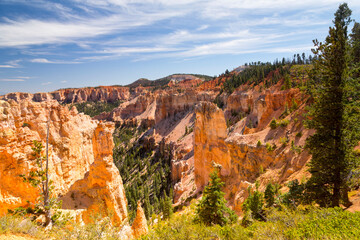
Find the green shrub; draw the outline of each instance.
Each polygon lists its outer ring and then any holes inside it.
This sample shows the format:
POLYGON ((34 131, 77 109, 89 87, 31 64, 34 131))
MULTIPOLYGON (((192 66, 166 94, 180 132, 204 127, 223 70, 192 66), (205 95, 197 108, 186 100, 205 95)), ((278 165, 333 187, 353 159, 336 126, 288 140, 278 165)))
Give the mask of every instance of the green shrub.
POLYGON ((302 147, 300 146, 296 146, 293 140, 291 142, 291 150, 295 151, 296 153, 300 153, 302 151, 302 147))
POLYGON ((276 129, 277 127, 277 123, 275 119, 273 119, 270 123, 270 128, 272 129, 276 129))
POLYGON ((294 98, 292 100, 292 104, 290 110, 290 112, 292 112, 296 110, 297 110, 298 106, 298 105, 294 98))
POLYGON ((260 147, 262 144, 260 140, 258 140, 257 145, 257 147, 260 147))
POLYGON ((280 116, 281 119, 284 118, 289 115, 290 112, 289 111, 288 105, 289 104, 285 103, 285 107, 283 112, 280 116))
POLYGON ((279 125, 282 127, 286 127, 289 123, 289 121, 290 120, 285 119, 281 120, 278 124, 279 125))
POLYGON ((282 146, 286 146, 289 140, 287 137, 281 137, 280 140, 280 144, 281 142, 282 146))

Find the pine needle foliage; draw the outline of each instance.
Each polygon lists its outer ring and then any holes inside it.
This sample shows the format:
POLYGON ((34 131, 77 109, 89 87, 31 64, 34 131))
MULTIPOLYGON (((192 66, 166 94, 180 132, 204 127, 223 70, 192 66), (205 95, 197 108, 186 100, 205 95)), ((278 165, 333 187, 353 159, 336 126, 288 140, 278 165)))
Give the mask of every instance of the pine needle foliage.
POLYGON ((351 20, 350 18, 351 12, 346 3, 342 3, 339 7, 335 14, 334 27, 329 27, 329 34, 324 43, 313 40, 316 48, 312 50, 316 57, 312 74, 312 78, 315 88, 313 89, 314 103, 310 110, 311 119, 309 122, 309 127, 315 129, 316 133, 308 139, 307 145, 312 155, 312 159, 309 165, 309 170, 312 175, 307 185, 307 191, 320 205, 325 207, 332 206, 339 206, 340 202, 348 203, 347 194, 348 190, 347 179, 354 165, 354 160, 351 153, 354 147, 359 140, 358 137, 353 135, 353 126, 348 125, 356 115, 356 111, 350 116, 348 109, 349 101, 354 102, 349 97, 353 88, 350 86, 348 49, 347 32, 347 27, 351 20))
POLYGON ((196 213, 199 221, 207 225, 211 225, 216 224, 222 226, 229 223, 235 222, 237 218, 234 211, 233 211, 226 206, 226 201, 224 198, 224 193, 221 189, 224 184, 220 179, 218 170, 216 170, 210 174, 210 179, 209 184, 205 187, 204 192, 202 198, 196 207, 196 213))

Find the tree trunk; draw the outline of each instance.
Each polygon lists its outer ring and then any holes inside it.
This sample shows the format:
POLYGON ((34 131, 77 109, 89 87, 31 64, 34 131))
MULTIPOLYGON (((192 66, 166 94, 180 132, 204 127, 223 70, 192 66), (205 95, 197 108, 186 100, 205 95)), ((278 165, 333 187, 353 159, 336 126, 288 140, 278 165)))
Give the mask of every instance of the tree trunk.
POLYGON ((337 171, 335 176, 335 180, 333 190, 333 196, 332 203, 332 207, 338 207, 340 205, 341 191, 340 193, 341 187, 340 173, 341 172, 337 171))

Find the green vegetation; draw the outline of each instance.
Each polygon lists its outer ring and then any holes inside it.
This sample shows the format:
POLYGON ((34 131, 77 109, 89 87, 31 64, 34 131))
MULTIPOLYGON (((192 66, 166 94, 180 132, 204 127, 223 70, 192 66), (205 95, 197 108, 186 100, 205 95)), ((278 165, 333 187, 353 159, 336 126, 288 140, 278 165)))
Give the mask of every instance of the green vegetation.
MULTIPOLYGON (((122 224, 119 228, 113 226, 109 217, 97 216, 93 216, 94 223, 89 223, 84 225, 70 221, 66 224, 66 227, 62 226, 54 226, 45 230, 44 228, 38 225, 34 222, 29 220, 30 219, 19 216, 6 215, 0 217, 0 235, 5 234, 17 234, 24 235, 24 237, 33 237, 37 239, 45 240, 52 239, 56 240, 67 239, 90 240, 96 240, 100 239, 109 240, 120 240, 124 238, 119 235, 119 231, 121 230, 122 224)), ((11 236, 9 239, 13 239, 11 236)))
POLYGON ((278 121, 274 119, 270 122, 270 128, 272 129, 276 129, 278 126, 285 127, 291 122, 287 119, 283 119, 278 121))
POLYGON ((273 119, 270 123, 270 128, 272 129, 276 129, 277 127, 277 123, 275 119, 273 119))
POLYGON ((278 184, 272 184, 271 182, 267 184, 264 194, 264 198, 266 202, 266 207, 272 207, 275 203, 275 198, 278 197, 279 193, 280 185, 278 184))
POLYGON ((291 143, 291 150, 296 152, 297 153, 301 153, 302 149, 302 147, 300 146, 296 146, 294 142, 294 140, 292 140, 291 143))
POLYGON ((240 222, 230 225, 223 225, 225 226, 215 225, 207 226, 193 221, 195 217, 192 213, 187 214, 177 215, 166 221, 162 221, 150 228, 150 233, 142 238, 150 240, 154 239, 184 240, 182 239, 227 239, 231 240, 242 239, 260 239, 264 240, 271 239, 360 239, 360 213, 351 213, 338 208, 322 209, 314 208, 310 208, 302 210, 293 210, 285 208, 281 211, 274 208, 269 208, 266 212, 267 221, 254 221, 250 226, 246 227, 242 226, 240 222))
POLYGON ((207 225, 217 224, 222 226, 229 223, 236 221, 237 217, 234 211, 230 210, 226 205, 226 202, 224 198, 225 193, 221 189, 224 184, 221 180, 219 176, 219 172, 216 170, 210 174, 210 179, 209 184, 205 187, 202 198, 199 202, 196 207, 196 213, 199 221, 207 225))
POLYGON ((259 184, 257 181, 255 184, 256 189, 254 191, 250 190, 253 188, 249 187, 248 192, 249 196, 248 197, 243 204, 243 210, 245 214, 244 218, 242 220, 243 224, 248 226, 252 219, 261 220, 265 220, 263 209, 264 203, 264 198, 263 194, 259 191, 259 184))
POLYGON ((279 139, 281 144, 283 145, 281 146, 286 146, 289 141, 290 140, 286 137, 282 137, 279 139))
POLYGON ((110 112, 114 109, 119 106, 119 104, 123 101, 117 100, 119 101, 111 102, 90 102, 74 103, 69 105, 69 109, 70 109, 74 106, 77 108, 78 112, 81 112, 92 117, 93 117, 102 113, 103 112, 110 112))
MULTIPOLYGON (((196 216, 192 213, 186 214, 176 214, 167 220, 161 221, 150 227, 150 233, 140 239, 156 240, 155 239, 181 240, 192 239, 196 240, 209 239, 225 239, 229 240, 246 239, 325 239, 360 239, 360 212, 353 213, 337 208, 320 209, 315 207, 302 210, 294 210, 285 208, 281 211, 274 208, 266 210, 267 221, 255 221, 248 227, 243 227, 239 221, 231 225, 214 225, 208 226, 195 221, 196 216)), ((0 217, 0 234, 23 234, 40 239, 68 239, 91 240, 101 239, 108 240, 113 240, 122 239, 118 234, 120 229, 112 226, 108 218, 98 218, 95 224, 87 224, 83 226, 74 223, 70 223, 67 228, 62 228, 54 227, 46 231, 41 227, 30 221, 21 217, 11 216, 8 215, 0 217)), ((192 208, 191 213, 194 209, 194 203, 190 207, 192 208)))
POLYGON ((128 125, 117 126, 113 134, 115 146, 113 152, 114 163, 119 170, 122 177, 128 202, 129 216, 131 222, 134 218, 136 213, 137 201, 140 200, 143 204, 145 214, 148 220, 153 213, 158 214, 163 213, 164 218, 170 216, 172 211, 171 205, 173 196, 172 191, 172 184, 170 171, 172 155, 171 154, 171 145, 166 145, 164 141, 156 145, 154 139, 142 136, 142 133, 147 130, 132 124, 128 125))
POLYGON ((280 61, 273 64, 269 62, 265 63, 259 62, 254 63, 249 63, 245 69, 237 74, 224 73, 226 74, 222 75, 227 78, 223 86, 223 91, 228 93, 232 93, 235 89, 241 85, 246 84, 253 84, 257 85, 261 82, 267 78, 265 83, 266 87, 277 83, 283 76, 283 75, 289 71, 289 67, 284 65, 280 61))
MULTIPOLYGON (((351 20, 350 16, 351 12, 346 3, 342 3, 339 7, 335 14, 334 27, 330 27, 328 35, 324 43, 314 41, 316 49, 312 50, 316 57, 311 77, 313 82, 312 94, 314 101, 310 109, 311 120, 308 121, 308 126, 316 130, 315 134, 307 139, 307 146, 312 156, 309 170, 312 175, 306 186, 309 198, 310 197, 322 206, 339 206, 341 202, 346 205, 349 205, 348 194, 349 189, 347 180, 350 175, 352 169, 358 164, 358 160, 354 155, 353 149, 358 143, 360 139, 360 126, 358 121, 360 114, 359 77, 356 75, 357 69, 352 69, 357 63, 352 63, 350 55, 355 53, 357 39, 352 38, 353 50, 349 50, 348 44, 347 27, 351 20)), ((351 56, 355 60, 357 56, 351 56)))
POLYGON ((281 62, 277 60, 272 63, 270 62, 262 63, 264 62, 253 62, 245 65, 245 68, 241 72, 237 73, 230 73, 229 71, 225 71, 225 73, 220 75, 220 77, 225 77, 226 80, 223 86, 222 91, 226 92, 231 94, 235 89, 244 84, 254 85, 255 86, 263 82, 266 88, 276 84, 279 80, 284 79, 283 89, 289 89, 295 86, 294 71, 297 78, 301 76, 297 72, 302 71, 301 77, 302 76, 304 80, 307 75, 309 65, 312 61, 312 57, 310 55, 307 59, 304 52, 302 55, 298 54, 294 54, 293 60, 283 58, 281 62), (297 66, 295 67, 292 71, 293 66, 297 66))
POLYGON ((266 143, 266 145, 265 146, 268 151, 269 152, 274 151, 277 147, 275 143, 272 145, 270 143, 266 143))

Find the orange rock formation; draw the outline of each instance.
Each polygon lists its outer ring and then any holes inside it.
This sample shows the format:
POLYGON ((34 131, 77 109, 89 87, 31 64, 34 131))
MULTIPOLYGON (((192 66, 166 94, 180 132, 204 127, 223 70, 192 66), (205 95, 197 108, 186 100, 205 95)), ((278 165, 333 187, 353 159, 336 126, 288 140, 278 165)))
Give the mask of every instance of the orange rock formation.
POLYGON ((55 91, 47 93, 37 93, 33 94, 27 93, 10 93, 3 96, 3 100, 8 100, 12 99, 18 101, 25 99, 31 100, 39 102, 50 100, 56 100, 60 102, 69 103, 81 102, 92 101, 99 101, 114 102, 118 100, 128 100, 130 96, 130 91, 128 87, 102 86, 98 87, 62 89, 55 91))
POLYGON ((147 223, 143 209, 142 209, 140 201, 138 201, 137 204, 136 218, 135 218, 131 228, 132 228, 132 232, 135 239, 147 234, 148 232, 148 228, 147 223))
POLYGON ((221 176, 227 176, 230 174, 231 166, 231 162, 230 153, 225 143, 225 140, 227 136, 226 128, 226 124, 223 111, 219 109, 216 105, 210 102, 202 102, 197 105, 195 110, 196 114, 196 117, 194 133, 195 138, 194 147, 194 152, 195 180, 197 187, 201 189, 208 183, 210 173, 212 172, 215 165, 221 165, 221 176))
POLYGON ((113 126, 108 124, 100 124, 84 114, 78 114, 75 108, 70 111, 55 101, 45 102, 34 102, 26 100, 19 101, 9 100, 8 102, 0 101, 0 192, 0 214, 6 213, 7 209, 26 205, 27 200, 34 202, 40 194, 33 187, 22 181, 18 174, 27 174, 32 169, 36 167, 32 155, 33 140, 46 141, 46 119, 50 111, 49 142, 49 167, 50 177, 54 184, 54 193, 59 196, 65 196, 75 189, 87 197, 87 205, 78 204, 74 209, 99 209, 104 208, 112 210, 115 220, 123 220, 127 215, 127 209, 125 195, 121 180, 118 171, 112 161, 112 150, 113 146, 112 137, 113 126))

